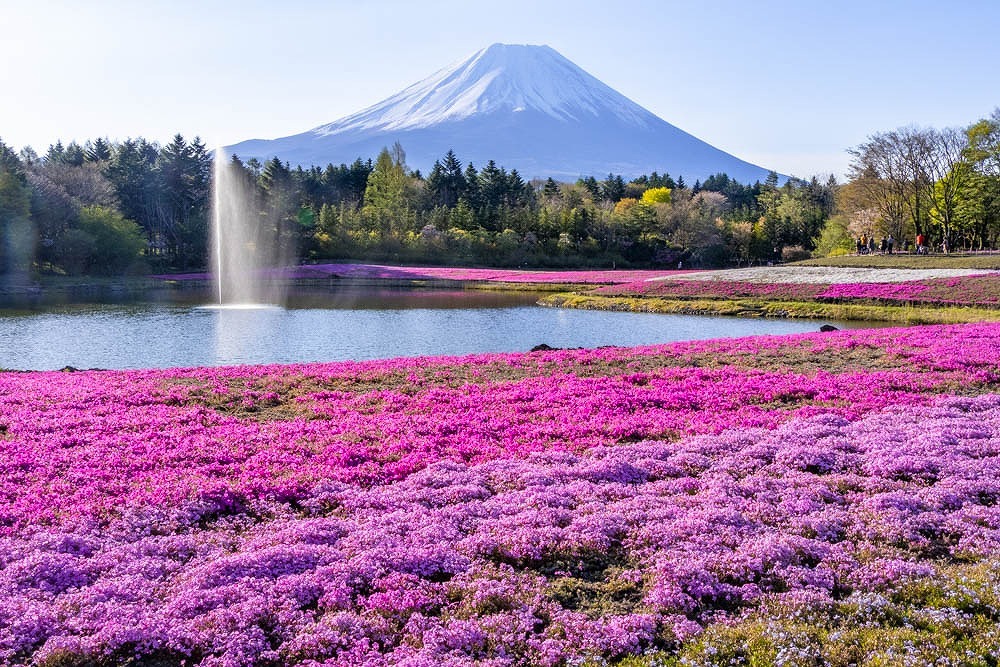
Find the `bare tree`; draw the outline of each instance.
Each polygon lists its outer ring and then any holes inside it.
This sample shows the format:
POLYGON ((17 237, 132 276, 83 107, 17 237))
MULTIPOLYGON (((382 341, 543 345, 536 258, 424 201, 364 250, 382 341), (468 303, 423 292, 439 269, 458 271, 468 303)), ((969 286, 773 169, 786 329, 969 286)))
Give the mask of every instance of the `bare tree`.
MULTIPOLYGON (((874 209, 883 225, 895 236, 899 237, 903 233, 910 189, 905 175, 908 170, 904 168, 904 157, 897 132, 872 135, 865 143, 848 151, 853 157, 850 167, 849 177, 853 185, 864 195, 852 204, 860 209, 874 209)), ((854 210, 847 212, 853 214, 854 210)))
POLYGON ((875 208, 880 214, 883 230, 901 239, 907 231, 908 222, 914 234, 928 233, 931 212, 936 200, 935 189, 948 165, 953 165, 953 130, 940 131, 914 127, 904 127, 893 131, 874 135, 858 147, 849 151, 853 157, 850 176, 867 195, 868 205, 875 208))
POLYGON ((931 135, 932 145, 928 153, 927 166, 929 181, 925 186, 928 198, 931 203, 930 213, 933 220, 939 224, 941 229, 941 240, 944 251, 948 252, 953 246, 953 235, 957 214, 957 208, 963 189, 971 174, 970 164, 965 160, 968 139, 965 131, 957 128, 946 128, 931 135))

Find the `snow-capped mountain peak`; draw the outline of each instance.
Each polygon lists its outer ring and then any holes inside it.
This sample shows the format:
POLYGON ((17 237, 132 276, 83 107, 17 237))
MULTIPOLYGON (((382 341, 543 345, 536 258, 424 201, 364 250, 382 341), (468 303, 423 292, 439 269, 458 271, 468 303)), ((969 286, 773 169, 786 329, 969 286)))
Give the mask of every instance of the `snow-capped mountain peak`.
POLYGON ((654 115, 589 74, 548 46, 494 44, 359 112, 299 134, 270 140, 252 139, 227 148, 228 153, 265 160, 275 157, 302 166, 348 163, 357 158, 374 158, 381 149, 399 141, 406 151, 408 167, 425 171, 452 149, 462 161, 482 165, 490 160, 529 177, 575 180, 582 175, 606 176, 610 171, 628 177, 656 171, 693 181, 723 172, 745 184, 765 179, 769 171, 725 153, 654 115))
POLYGON ((584 71, 548 46, 493 44, 411 86, 374 106, 313 130, 318 136, 357 131, 376 131, 417 129, 465 119, 471 116, 532 111, 563 121, 582 121, 610 115, 636 127, 647 127, 651 114, 584 71))

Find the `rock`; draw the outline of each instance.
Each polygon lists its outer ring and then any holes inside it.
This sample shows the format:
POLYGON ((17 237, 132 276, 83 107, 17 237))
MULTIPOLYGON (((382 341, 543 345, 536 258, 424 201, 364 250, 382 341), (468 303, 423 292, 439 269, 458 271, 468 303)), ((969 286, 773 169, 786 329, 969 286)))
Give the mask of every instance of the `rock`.
POLYGON ((830 332, 839 330, 838 328, 832 325, 826 324, 825 324, 820 327, 820 331, 823 332, 830 332))
POLYGON ((547 351, 554 351, 562 348, 558 348, 552 347, 544 343, 532 347, 530 352, 547 351))

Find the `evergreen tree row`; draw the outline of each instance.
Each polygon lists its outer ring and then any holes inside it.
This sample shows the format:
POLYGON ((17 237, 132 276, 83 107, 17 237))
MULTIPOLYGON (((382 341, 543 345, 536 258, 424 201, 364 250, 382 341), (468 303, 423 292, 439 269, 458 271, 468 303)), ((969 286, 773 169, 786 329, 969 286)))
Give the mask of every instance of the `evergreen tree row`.
MULTIPOLYGON (((449 151, 434 163, 426 177, 408 167, 402 146, 385 148, 374 160, 358 158, 350 164, 292 168, 276 158, 265 162, 233 156, 227 164, 244 179, 255 224, 298 250, 300 260, 346 259, 529 266, 671 266, 679 262, 706 266, 771 260, 812 250, 826 219, 832 214, 835 184, 790 180, 779 187, 776 174, 764 183, 740 184, 721 173, 688 187, 682 178, 656 172, 629 180, 613 173, 601 180, 587 176, 572 184, 549 179, 530 181, 491 160, 479 168, 449 151)), ((54 143, 42 157, 27 149, 19 155, 0 143, 0 213, 5 237, 2 270, 7 272, 106 273, 203 269, 207 265, 213 156, 198 138, 188 141, 178 135, 165 147, 141 138, 115 143, 99 138, 81 145, 54 143)))

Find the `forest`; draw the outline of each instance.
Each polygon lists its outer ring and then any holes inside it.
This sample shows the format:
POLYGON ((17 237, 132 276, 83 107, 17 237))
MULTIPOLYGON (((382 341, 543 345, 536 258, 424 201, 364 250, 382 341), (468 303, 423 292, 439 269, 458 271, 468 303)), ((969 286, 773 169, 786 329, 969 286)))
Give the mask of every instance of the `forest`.
MULTIPOLYGON (((583 177, 572 183, 544 179, 528 180, 492 160, 478 167, 448 150, 425 175, 407 166, 404 146, 388 146, 377 156, 360 156, 349 164, 293 167, 277 158, 264 162, 232 156, 227 163, 245 183, 260 240, 294 246, 300 262, 334 259, 521 267, 716 267, 785 261, 853 252, 855 237, 891 235, 901 241, 923 233, 937 252, 995 249, 1000 235, 1000 112, 964 128, 930 129, 908 127, 874 134, 854 149, 848 180, 784 178, 773 172, 764 183, 741 184, 721 173, 693 183, 655 172, 628 180, 616 174, 583 177)), ((189 141, 177 134, 166 146, 141 138, 115 142, 104 139, 51 144, 44 155, 0 144, 0 271, 10 276, 53 275, 118 275, 205 269, 207 264, 214 154, 197 138, 189 141)))

